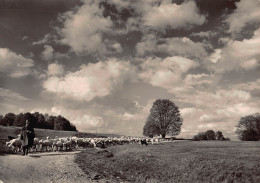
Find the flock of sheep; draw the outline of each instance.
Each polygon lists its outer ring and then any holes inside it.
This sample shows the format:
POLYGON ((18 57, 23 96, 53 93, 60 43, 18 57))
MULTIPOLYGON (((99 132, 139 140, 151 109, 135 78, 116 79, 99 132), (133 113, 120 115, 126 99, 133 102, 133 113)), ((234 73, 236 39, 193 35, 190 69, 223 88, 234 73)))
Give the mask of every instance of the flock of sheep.
MULTIPOLYGON (((146 138, 148 139, 137 137, 124 137, 116 138, 118 137, 96 138, 81 138, 74 136, 70 137, 66 137, 60 138, 56 137, 53 139, 49 139, 49 137, 45 137, 47 138, 39 140, 38 138, 34 138, 34 144, 30 150, 32 152, 50 151, 73 150, 73 149, 77 150, 79 147, 84 148, 98 147, 103 148, 114 145, 120 145, 129 144, 140 143, 147 146, 149 142, 150 143, 153 144, 159 142, 159 138, 146 138)), ((10 141, 6 142, 6 146, 8 146, 15 153, 16 153, 22 150, 22 142, 19 137, 18 138, 10 139, 10 141)))

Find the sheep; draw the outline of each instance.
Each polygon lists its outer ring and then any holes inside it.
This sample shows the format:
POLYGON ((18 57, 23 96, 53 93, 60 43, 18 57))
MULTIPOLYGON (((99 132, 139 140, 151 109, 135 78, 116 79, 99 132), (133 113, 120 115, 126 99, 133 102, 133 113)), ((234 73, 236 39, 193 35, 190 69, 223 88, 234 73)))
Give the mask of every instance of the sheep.
POLYGON ((65 148, 65 150, 71 150, 72 148, 73 142, 70 138, 66 138, 68 139, 64 142, 63 143, 63 148, 65 148))
POLYGON ((51 142, 48 138, 50 137, 46 137, 46 140, 40 140, 39 142, 41 146, 41 150, 42 152, 44 146, 45 147, 47 152, 51 146, 52 148, 53 142, 51 142))
MULTIPOLYGON (((53 144, 56 150, 57 149, 59 152, 61 148, 62 150, 63 146, 63 142, 59 140, 53 144)), ((53 147, 53 149, 54 149, 54 148, 53 147)))
POLYGON ((33 151, 37 151, 38 148, 39 150, 40 142, 39 144, 39 139, 38 138, 34 138, 34 142, 32 147, 31 150, 33 151))
POLYGON ((6 142, 6 146, 7 146, 12 149, 13 152, 16 153, 19 151, 21 151, 22 146, 22 142, 19 138, 18 136, 18 138, 10 140, 9 142, 6 142))

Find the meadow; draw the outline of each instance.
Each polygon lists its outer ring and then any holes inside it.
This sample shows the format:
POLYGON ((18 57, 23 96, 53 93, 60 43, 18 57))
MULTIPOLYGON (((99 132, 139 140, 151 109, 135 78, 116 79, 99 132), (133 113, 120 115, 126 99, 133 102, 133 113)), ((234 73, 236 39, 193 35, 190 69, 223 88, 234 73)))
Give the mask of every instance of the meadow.
POLYGON ((255 183, 260 182, 260 142, 221 141, 176 141, 174 142, 166 142, 153 145, 143 146, 137 144, 113 146, 109 147, 104 150, 91 149, 87 149, 76 155, 75 161, 90 178, 98 180, 104 179, 109 182, 167 182, 171 183, 178 182, 234 182, 246 182, 255 183), (113 156, 106 157, 107 151, 111 152, 113 156))
MULTIPOLYGON (((80 152, 75 154, 75 161, 78 165, 85 173, 89 179, 100 182, 149 182, 153 183, 158 182, 167 182, 171 183, 178 182, 223 182, 227 183, 244 182, 256 183, 260 182, 260 141, 256 142, 243 141, 199 141, 177 140, 168 142, 161 142, 153 145, 143 146, 139 144, 130 144, 111 146, 103 149, 99 148, 93 148, 81 149, 80 152)), ((56 136, 60 137, 77 136, 82 137, 111 136, 118 136, 110 134, 98 134, 75 132, 35 129, 36 137, 43 139, 47 137, 53 138, 56 136)), ((21 128, 17 127, 8 127, 0 126, 0 154, 5 154, 10 152, 8 148, 4 146, 8 136, 17 136, 20 132, 21 128)))

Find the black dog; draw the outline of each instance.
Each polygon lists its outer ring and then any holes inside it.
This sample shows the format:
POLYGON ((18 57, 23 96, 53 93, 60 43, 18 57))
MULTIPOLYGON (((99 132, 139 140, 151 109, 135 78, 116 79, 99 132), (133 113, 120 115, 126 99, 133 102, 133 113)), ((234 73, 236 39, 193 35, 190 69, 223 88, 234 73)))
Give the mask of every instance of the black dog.
POLYGON ((148 144, 146 140, 146 139, 142 140, 141 141, 142 146, 145 145, 147 146, 148 144))
POLYGON ((15 137, 9 136, 8 137, 9 142, 10 140, 15 139, 15 137))

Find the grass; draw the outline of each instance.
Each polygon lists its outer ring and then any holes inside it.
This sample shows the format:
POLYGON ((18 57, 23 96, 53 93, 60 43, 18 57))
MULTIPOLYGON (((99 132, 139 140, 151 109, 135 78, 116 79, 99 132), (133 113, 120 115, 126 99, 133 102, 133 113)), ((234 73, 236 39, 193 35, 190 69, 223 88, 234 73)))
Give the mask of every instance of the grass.
POLYGON ((260 182, 260 142, 256 142, 210 141, 201 141, 197 142, 193 141, 180 141, 172 143, 164 143, 156 145, 148 145, 147 147, 143 147, 139 144, 117 146, 113 146, 105 149, 113 153, 114 157, 108 158, 98 151, 94 149, 87 149, 79 154, 77 154, 76 161, 82 169, 84 171, 91 176, 92 175, 98 175, 98 177, 105 179, 109 182, 184 182, 260 182))

